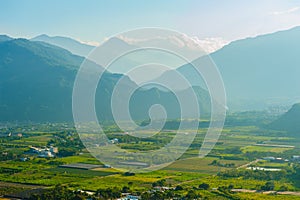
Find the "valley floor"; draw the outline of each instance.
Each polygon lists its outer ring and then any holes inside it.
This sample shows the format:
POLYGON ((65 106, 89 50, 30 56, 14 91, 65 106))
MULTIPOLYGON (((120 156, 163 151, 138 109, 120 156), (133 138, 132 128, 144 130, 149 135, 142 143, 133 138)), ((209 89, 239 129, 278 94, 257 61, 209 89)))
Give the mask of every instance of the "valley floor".
MULTIPOLYGON (((0 186, 0 193, 3 197, 23 194, 27 192, 27 198, 31 191, 55 189, 59 185, 71 191, 89 191, 100 199, 99 191, 105 191, 110 188, 125 194, 129 193, 138 196, 144 195, 148 192, 152 195, 163 194, 161 195, 171 194, 175 197, 185 197, 193 195, 198 198, 219 199, 300 199, 300 183, 298 177, 300 171, 298 165, 299 144, 300 140, 279 132, 263 129, 253 126, 231 126, 224 129, 221 138, 208 156, 202 159, 197 157, 198 152, 206 130, 201 129, 190 148, 180 159, 161 170, 143 174, 122 173, 114 169, 104 165, 89 154, 81 143, 73 128, 60 125, 53 126, 45 125, 36 125, 32 131, 32 127, 15 127, 10 129, 12 136, 1 137, 0 186), (44 158, 35 153, 28 153, 32 147, 45 148, 51 146, 56 147, 58 151, 55 157, 44 158), (257 169, 278 169, 277 171, 259 170, 257 169), (86 170, 80 167, 88 167, 86 170), (202 188, 203 184, 208 186, 202 188)), ((123 142, 125 136, 112 132, 108 134, 110 138, 118 138, 119 146, 139 148, 147 147, 148 143, 153 147, 169 141, 173 134, 168 131, 161 134, 165 140, 158 140, 145 141, 123 142)), ((85 192, 82 196, 89 197, 85 192)), ((4 135, 8 130, 2 130, 4 135)))

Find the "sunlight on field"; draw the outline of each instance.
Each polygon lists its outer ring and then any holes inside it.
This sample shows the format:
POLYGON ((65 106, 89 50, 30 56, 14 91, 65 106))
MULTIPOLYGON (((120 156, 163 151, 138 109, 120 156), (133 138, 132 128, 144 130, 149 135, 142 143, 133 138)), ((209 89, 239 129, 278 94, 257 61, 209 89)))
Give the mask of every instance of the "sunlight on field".
POLYGON ((259 146, 245 146, 247 147, 243 147, 242 150, 244 152, 255 152, 253 151, 262 152, 266 152, 281 153, 291 149, 292 148, 279 147, 275 147, 259 146))

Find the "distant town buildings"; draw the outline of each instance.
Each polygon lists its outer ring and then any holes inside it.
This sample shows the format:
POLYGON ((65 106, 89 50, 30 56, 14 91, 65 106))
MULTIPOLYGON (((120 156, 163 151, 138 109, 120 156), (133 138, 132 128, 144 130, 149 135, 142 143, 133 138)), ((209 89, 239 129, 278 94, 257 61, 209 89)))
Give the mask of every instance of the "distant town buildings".
POLYGON ((293 155, 292 158, 293 161, 300 161, 300 156, 298 155, 293 155))
POLYGON ((275 157, 263 157, 262 159, 267 161, 271 161, 275 160, 275 157))
POLYGON ((119 142, 120 141, 116 138, 113 139, 109 141, 113 144, 118 144, 119 142))
POLYGON ((126 196, 119 199, 117 200, 139 200, 140 198, 140 196, 133 195, 129 194, 126 195, 126 196))
POLYGON ((279 162, 280 163, 287 162, 290 160, 278 157, 277 158, 273 157, 265 157, 261 159, 272 162, 279 162))
POLYGON ((31 159, 27 157, 26 157, 19 158, 21 159, 19 160, 24 162, 29 160, 31 159))
POLYGON ((111 165, 105 164, 102 166, 105 168, 111 168, 111 165))
POLYGON ((58 152, 58 148, 56 147, 51 146, 50 148, 42 148, 34 147, 30 147, 30 149, 28 153, 37 154, 37 157, 44 158, 51 158, 55 157, 58 152))
POLYGON ((57 154, 58 152, 58 148, 56 147, 51 146, 50 148, 50 152, 57 154))
POLYGON ((17 137, 22 138, 23 136, 23 134, 22 133, 18 133, 6 132, 1 132, 0 135, 0 137, 17 137))

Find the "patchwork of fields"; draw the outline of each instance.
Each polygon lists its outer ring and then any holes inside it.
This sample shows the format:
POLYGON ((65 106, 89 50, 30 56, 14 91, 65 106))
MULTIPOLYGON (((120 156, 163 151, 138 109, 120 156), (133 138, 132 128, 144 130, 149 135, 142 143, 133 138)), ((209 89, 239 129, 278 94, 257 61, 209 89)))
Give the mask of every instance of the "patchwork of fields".
MULTIPOLYGON (((222 136, 211 153, 206 158, 198 158, 197 155, 204 135, 205 129, 200 131, 194 142, 185 154, 178 160, 161 170, 142 174, 127 174, 112 168, 106 167, 99 161, 90 155, 84 148, 68 156, 58 156, 54 158, 39 158, 33 155, 28 155, 25 153, 30 146, 37 146, 42 147, 52 143, 59 145, 57 137, 53 139, 53 132, 26 132, 22 138, 2 138, 1 147, 3 152, 12 152, 17 156, 13 159, 5 160, 0 161, 0 180, 2 183, 17 184, 12 187, 11 192, 17 191, 21 188, 26 189, 26 187, 53 187, 59 184, 67 186, 72 189, 79 190, 95 191, 101 188, 119 187, 120 188, 130 186, 131 191, 140 192, 149 190, 153 187, 153 183, 164 180, 168 186, 175 187, 179 185, 185 188, 193 188, 202 183, 210 184, 210 188, 216 188, 233 184, 234 188, 255 189, 262 187, 266 182, 266 180, 235 178, 222 178, 218 176, 219 173, 228 171, 235 170, 242 166, 241 170, 245 170, 244 166, 256 159, 260 159, 266 156, 281 156, 290 157, 300 151, 295 144, 297 141, 287 137, 283 138, 277 135, 271 136, 265 136, 266 130, 262 131, 256 127, 229 127, 224 129, 222 136), (295 147, 264 146, 256 145, 262 143, 269 143, 276 144, 275 141, 284 141, 277 144, 295 145, 295 147), (21 161, 20 157, 28 157, 28 161, 21 161), (87 166, 86 169, 81 166, 87 166)), ((288 163, 274 163, 266 161, 262 161, 255 164, 255 166, 286 169, 291 165, 288 163)), ((298 187, 291 181, 286 180, 285 186, 290 190, 298 190, 298 187)), ((275 189, 279 189, 283 184, 279 181, 275 181, 275 189)), ((65 136, 63 141, 69 139, 73 142, 76 138, 72 136, 65 136)), ((5 187, 0 187, 0 192, 3 194, 7 192, 5 187)), ((143 146, 143 142, 135 142, 135 147, 143 146)), ((163 133, 168 141, 172 134, 163 133)), ((262 194, 254 194, 255 198, 263 198, 262 194)), ((242 198, 247 194, 238 193, 237 196, 242 198)), ((111 137, 117 137, 113 132, 111 137)), ((210 195, 217 195, 212 192, 210 195)), ((126 145, 130 146, 130 142, 126 145)))

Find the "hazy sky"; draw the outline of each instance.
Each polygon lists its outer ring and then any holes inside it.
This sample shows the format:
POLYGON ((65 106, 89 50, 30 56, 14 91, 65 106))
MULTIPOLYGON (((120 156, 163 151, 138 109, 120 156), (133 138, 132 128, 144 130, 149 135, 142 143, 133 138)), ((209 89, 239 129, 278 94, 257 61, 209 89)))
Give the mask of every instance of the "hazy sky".
POLYGON ((79 39, 83 41, 101 41, 106 38, 117 33, 136 28, 145 27, 159 27, 173 29, 201 39, 218 37, 228 40, 232 40, 285 29, 300 25, 300 0, 253 0, 249 1, 233 0, 153 0, 149 1, 135 0, 78 0, 74 1, 68 0, 0 0, 0 34, 6 34, 16 37, 32 37, 44 33, 48 34, 52 36, 57 35, 68 36, 79 39))

